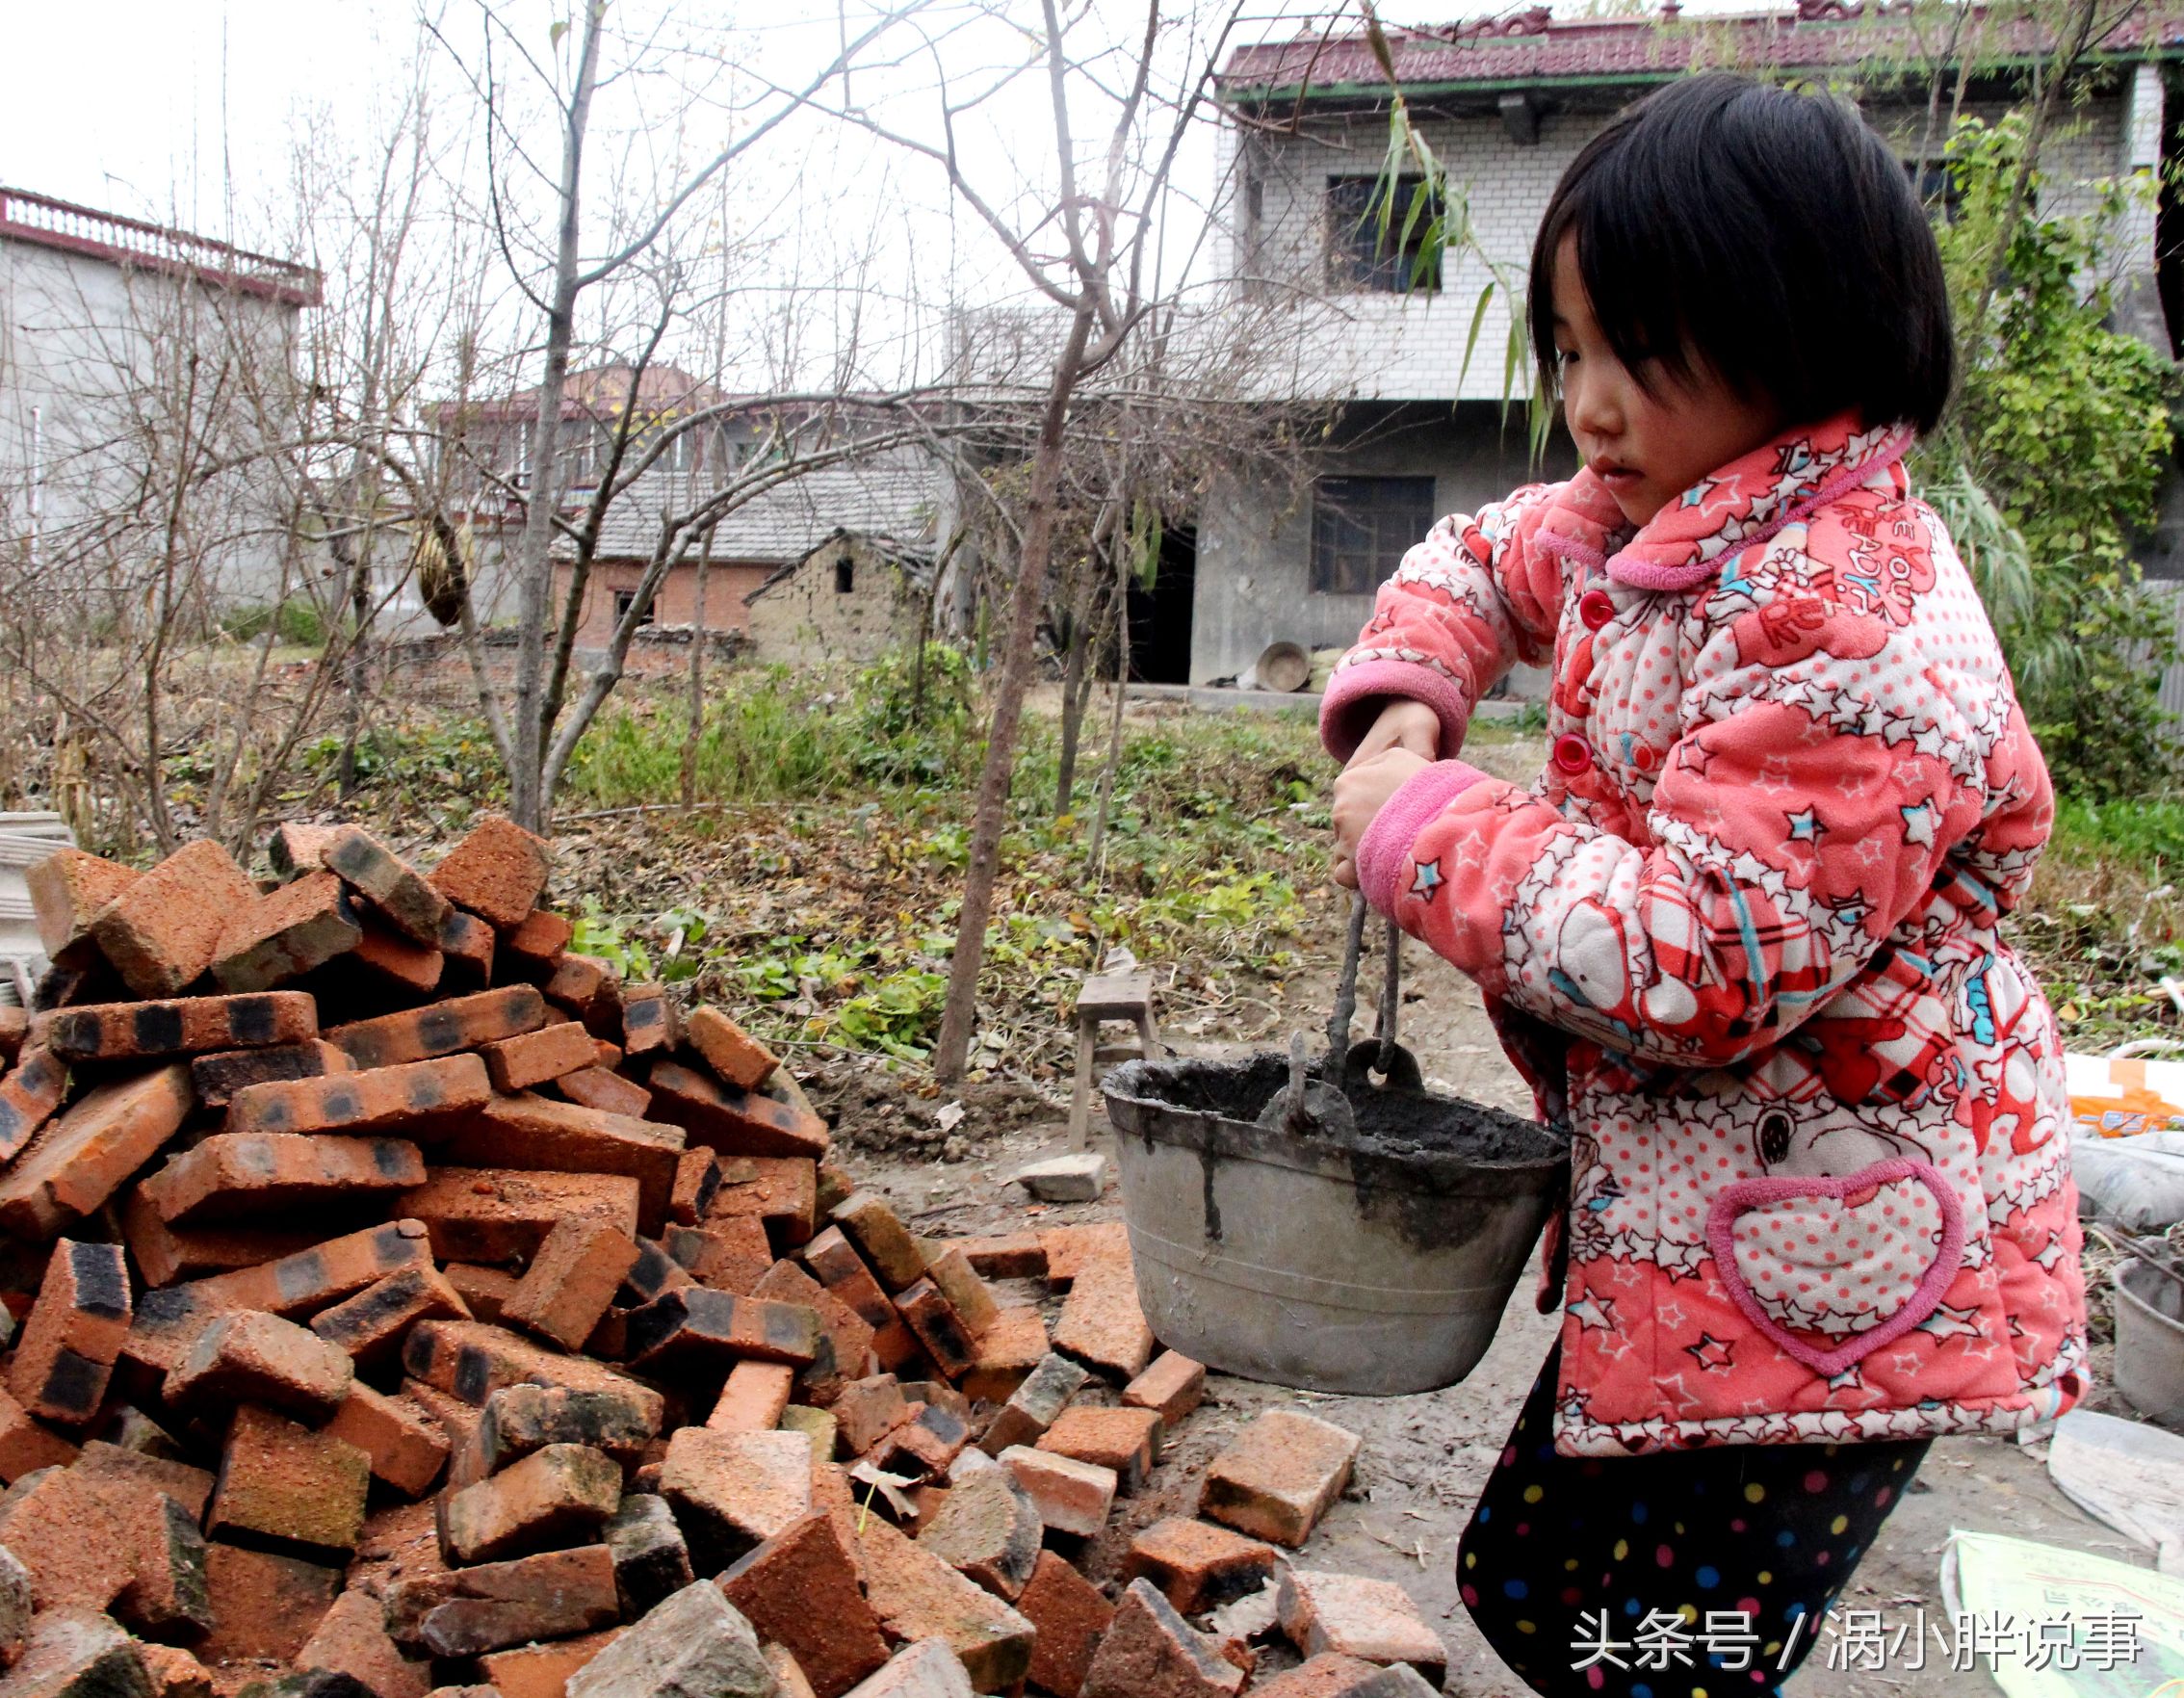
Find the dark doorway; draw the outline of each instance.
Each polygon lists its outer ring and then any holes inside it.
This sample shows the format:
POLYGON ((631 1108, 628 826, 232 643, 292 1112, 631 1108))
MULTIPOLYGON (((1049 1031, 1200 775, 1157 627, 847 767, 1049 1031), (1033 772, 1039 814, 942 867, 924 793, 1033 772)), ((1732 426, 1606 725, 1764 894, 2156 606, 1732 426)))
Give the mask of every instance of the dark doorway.
POLYGON ((1133 580, 1128 592, 1132 681, 1177 685, 1189 683, 1196 553, 1195 529, 1171 529, 1163 532, 1154 585, 1149 591, 1133 580))

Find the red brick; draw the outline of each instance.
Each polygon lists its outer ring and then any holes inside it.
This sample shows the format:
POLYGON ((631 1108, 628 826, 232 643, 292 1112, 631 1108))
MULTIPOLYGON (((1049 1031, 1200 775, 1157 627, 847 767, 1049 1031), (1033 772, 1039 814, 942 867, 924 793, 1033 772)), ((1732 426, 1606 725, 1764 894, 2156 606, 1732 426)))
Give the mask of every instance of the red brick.
POLYGON ((1291 1569, 1282 1574, 1277 1602, 1283 1632, 1307 1657, 1335 1653, 1380 1664, 1408 1663, 1437 1689, 1444 1677, 1447 1655, 1444 1644, 1426 1623, 1407 1592, 1395 1582, 1363 1576, 1291 1569))
POLYGON ((123 1255, 119 1245, 76 1241, 62 1237, 48 1261, 37 1301, 22 1332, 9 1372, 10 1389, 29 1413, 63 1424, 81 1424, 96 1414, 132 1318, 131 1293, 123 1255))
POLYGON ((222 990, 237 993, 262 991, 299 978, 354 950, 363 938, 363 925, 340 881, 330 873, 319 872, 281 886, 234 912, 219 934, 210 970, 222 990))
POLYGON ((818 1694, 795 1658, 786 1647, 776 1643, 767 1642, 761 1644, 761 1654, 774 1679, 777 1698, 818 1698, 818 1694))
POLYGON ((751 1176, 742 1179, 728 1171, 705 1220, 708 1226, 735 1218, 758 1218, 765 1226, 769 1241, 781 1255, 808 1241, 816 1230, 816 1163, 806 1158, 735 1158, 737 1164, 747 1164, 751 1176))
POLYGON ((679 1263, 687 1267, 698 1283, 716 1290, 746 1295, 771 1267, 775 1259, 762 1220, 753 1216, 709 1219, 700 1229, 668 1228, 663 1241, 679 1263))
POLYGON ((569 1101, 610 1113, 640 1118, 648 1117, 653 1094, 644 1087, 602 1066, 593 1066, 561 1076, 555 1083, 555 1088, 569 1101))
POLYGON ((207 1110, 226 1109, 237 1092, 250 1085, 278 1081, 311 1079, 351 1070, 348 1058, 341 1050, 322 1038, 292 1044, 221 1052, 195 1058, 191 1064, 192 1083, 198 1105, 207 1110))
POLYGON ((627 1235, 593 1221, 563 1219, 551 1229, 514 1293, 504 1307, 502 1319, 569 1349, 579 1349, 613 1301, 614 1294, 638 1258, 637 1244, 627 1235))
POLYGON ((656 1236, 664 1223, 685 1137, 679 1129, 528 1095, 496 1098, 460 1127, 441 1148, 447 1161, 477 1166, 622 1176, 636 1179, 639 1184, 638 1232, 656 1236))
POLYGON ((1000 1237, 970 1238, 954 1241, 975 1270, 989 1279, 1045 1278, 1048 1268, 1046 1251, 1038 1232, 1027 1232, 1000 1237))
POLYGON ((1123 1560, 1123 1579, 1148 1578, 1182 1614, 1196 1614, 1257 1591, 1275 1578, 1283 1559, 1272 1546, 1208 1523, 1174 1516, 1157 1522, 1136 1535, 1123 1560))
POLYGON ((142 1076, 96 1086, 46 1127, 0 1182, 0 1230, 20 1239, 39 1241, 53 1239, 73 1219, 94 1213, 178 1131, 191 1105, 188 1068, 178 1062, 142 1076))
POLYGON ((36 1423, 5 1389, 0 1387, 0 1481, 12 1483, 39 1469, 67 1466, 77 1458, 77 1447, 36 1423))
POLYGON ((520 1383, 499 1387, 486 1400, 475 1433, 455 1459, 461 1477, 455 1483, 468 1485, 551 1444, 586 1445, 625 1463, 634 1463, 648 1450, 659 1432, 663 1417, 659 1395, 631 1386, 623 1391, 520 1383))
MULTIPOLYGON (((477 1431, 482 1423, 482 1411, 449 1393, 418 1379, 404 1377, 400 1384, 400 1397, 420 1408, 447 1440, 449 1454, 449 1485, 472 1483, 483 1474, 455 1480, 455 1464, 467 1448, 474 1446, 477 1431)), ((437 1538, 435 1529, 431 1542, 436 1561, 437 1538)))
POLYGON ((1269 1410, 1255 1418, 1209 1466, 1201 1490, 1199 1513, 1245 1532, 1293 1549, 1299 1547, 1346 1484, 1360 1443, 1357 1436, 1321 1420, 1288 1410, 1269 1410))
POLYGON ((1119 1483, 1114 1470, 1045 1450, 1019 1446, 1003 1450, 999 1459, 1031 1497, 1046 1526, 1056 1531, 1084 1537, 1096 1536, 1104 1528, 1119 1483))
POLYGON ((424 1223, 429 1235, 432 1254, 441 1260, 481 1263, 528 1262, 557 1222, 569 1217, 591 1220, 635 1237, 638 1229, 639 1187, 637 1180, 603 1174, 537 1172, 458 1166, 433 1166, 426 1186, 403 1194, 395 1208, 424 1223))
POLYGON ((898 1293, 917 1282, 927 1271, 924 1248, 883 1197, 871 1191, 858 1191, 833 1210, 833 1223, 840 1228, 887 1293, 898 1293))
POLYGON ((1127 1254, 1093 1257, 1079 1265, 1053 1333, 1053 1347, 1111 1375, 1128 1381, 1145 1371, 1157 1343, 1140 1306, 1131 1264, 1127 1254))
MULTIPOLYGON (((831 1219, 834 1210, 854 1193, 857 1188, 852 1177, 837 1162, 823 1162, 819 1164, 817 1175, 819 1210, 821 1217, 831 1219)), ((787 1069, 778 1069, 766 1087, 766 1093, 791 1103, 793 1107, 812 1108, 808 1098, 787 1069)))
POLYGON ((898 1293, 894 1301, 899 1314, 939 1367, 952 1378, 963 1375, 975 1360, 976 1345, 974 1336, 930 1278, 919 1280, 898 1293))
POLYGON ((565 1684, 626 1631, 619 1627, 583 1637, 492 1653, 480 1659, 480 1668, 501 1698, 565 1698, 565 1684))
POLYGON ((705 1426, 718 1432, 768 1431, 777 1428, 791 1398, 796 1374, 790 1365, 745 1361, 732 1369, 705 1426))
POLYGON ((1086 1261, 1128 1255, 1129 1241, 1126 1223, 1116 1221, 1039 1230, 1037 1236, 1046 1254, 1048 1282, 1056 1289, 1068 1289, 1086 1261))
POLYGON ((398 995, 429 997, 440 986, 445 961, 436 940, 431 944, 422 944, 372 920, 364 925, 361 937, 347 956, 343 965, 362 972, 367 980, 398 995))
POLYGON ((681 1020, 664 985, 653 983, 623 986, 619 993, 620 1014, 620 1044, 626 1057, 672 1049, 681 1039, 681 1020))
POLYGON ((604 958, 575 953, 562 953, 542 987, 548 1001, 567 1010, 592 1031, 594 1036, 615 1038, 619 1032, 619 978, 617 969, 604 958))
POLYGON ((613 1625, 620 1617, 613 1559, 605 1545, 589 1545, 450 1571, 422 1582, 395 1587, 387 1605, 390 1624, 401 1637, 412 1637, 438 1658, 476 1656, 536 1641, 566 1637, 613 1625))
POLYGON ((913 1399, 909 1402, 910 1419, 895 1427, 871 1453, 873 1462, 889 1472, 912 1478, 944 1476, 969 1442, 969 1424, 950 1410, 913 1399))
POLYGON ((429 1259, 426 1231, 416 1218, 400 1218, 327 1241, 280 1259, 195 1282, 185 1290, 205 1303, 231 1308, 263 1310, 292 1319, 334 1304, 398 1270, 429 1259))
POLYGON ((181 1647, 139 1641, 135 1649, 144 1667, 153 1698, 214 1698, 212 1675, 194 1655, 181 1647))
POLYGON ((1001 1309, 994 1324, 977 1343, 975 1358, 959 1384, 965 1396, 975 1400, 1003 1403, 1049 1354, 1049 1341, 1044 1319, 1036 1308, 1027 1306, 1001 1309))
POLYGON ((416 944, 435 948, 449 907, 447 899, 371 833, 354 824, 340 827, 320 848, 321 862, 372 902, 374 911, 384 918, 392 927, 416 944))
POLYGON ((957 1476, 935 1514, 921 1520, 918 1543, 994 1595, 1014 1603, 1029 1580, 1045 1531, 1038 1510, 1008 1471, 987 1462, 982 1467, 957 1476))
POLYGON ((93 918, 142 875, 138 871, 73 848, 62 848, 27 867, 23 876, 37 916, 43 952, 57 961, 88 936, 93 918))
POLYGON ((30 1018, 26 1009, 15 1006, 0 1006, 0 1069, 13 1064, 19 1055, 27 1038, 30 1018))
POLYGON ((425 1181, 424 1163, 416 1144, 403 1140, 271 1134, 221 1134, 207 1137, 143 1182, 143 1189, 169 1224, 203 1223, 265 1217, 268 1212, 291 1207, 359 1201, 399 1192, 425 1181))
POLYGON ((725 1599, 745 1616, 762 1638, 785 1645, 794 1656, 818 1698, 837 1698, 885 1662, 889 1652, 876 1616, 859 1587, 857 1560, 834 1522, 823 1511, 802 1515, 763 1542, 717 1578, 725 1599))
POLYGON ((874 1330, 873 1354, 881 1370, 908 1377, 938 1371, 927 1356, 917 1337, 898 1317, 895 1321, 874 1330))
POLYGON ((833 1411, 793 1401, 784 1410, 779 1424, 782 1430, 801 1433, 810 1440, 815 1460, 831 1460, 838 1452, 838 1426, 833 1411))
POLYGON ((207 1549, 207 1580, 214 1624, 196 1651, 207 1663, 253 1660, 288 1662, 301 1650, 342 1590, 342 1572, 292 1556, 242 1548, 215 1541, 207 1549))
POLYGON ((482 989, 491 984, 496 952, 496 938, 493 928, 484 920, 451 906, 437 942, 443 957, 442 986, 450 991, 482 989))
POLYGON ((628 1325, 629 1361, 644 1371, 696 1365, 725 1367, 741 1360, 771 1361, 803 1368, 815 1361, 824 1337, 817 1312, 807 1306, 735 1295, 696 1286, 668 1293, 630 1314, 628 1325))
POLYGON ((172 1406, 216 1412, 236 1403, 258 1403, 317 1424, 331 1417, 346 1399, 354 1379, 352 1364, 345 1354, 303 1326, 263 1312, 248 1311, 221 1317, 205 1329, 181 1364, 167 1377, 166 1398, 172 1406))
POLYGON ((110 1482, 164 1494, 181 1505, 192 1523, 201 1520, 217 1482, 213 1473, 179 1461, 152 1456, 103 1441, 88 1440, 74 1465, 77 1473, 90 1480, 110 1482))
POLYGON ((132 992, 141 997, 174 996, 210 968, 221 935, 231 916, 256 900, 256 888, 225 849, 215 841, 202 840, 188 845, 124 887, 91 922, 91 937, 132 992))
POLYGON ((557 1024, 481 1047, 481 1052, 495 1090, 506 1093, 519 1091, 596 1065, 594 1042, 579 1025, 557 1024))
POLYGON ((685 1022, 685 1038, 722 1083, 746 1092, 757 1090, 780 1063, 776 1056, 717 1008, 703 1006, 693 1009, 685 1022))
POLYGON ((763 1299, 803 1305, 818 1313, 829 1349, 822 1349, 801 1375, 811 1401, 823 1407, 832 1403, 843 1382, 865 1373, 876 1331, 845 1302, 818 1283, 801 1267, 785 1260, 776 1263, 753 1287, 750 1294, 763 1299))
POLYGON ((653 1063, 648 1076, 655 1117, 686 1128, 691 1141, 732 1156, 824 1158, 831 1136, 823 1119, 790 1108, 769 1097, 747 1093, 664 1058, 653 1063))
POLYGON ((442 897, 506 931, 520 927, 533 913, 548 880, 550 852, 546 842, 504 817, 487 814, 440 860, 429 878, 442 897))
POLYGON ((812 1510, 813 1460, 810 1442, 803 1434, 778 1431, 726 1432, 688 1425, 671 1434, 660 1473, 659 1492, 674 1505, 699 1573, 715 1570, 781 1532, 812 1510))
POLYGON ((721 1183, 721 1171, 718 1160, 710 1148, 688 1149, 679 1161, 669 1210, 669 1219, 685 1226, 695 1226, 703 1217, 721 1183))
POLYGON ((1170 1349, 1160 1354, 1148 1369, 1125 1387, 1121 1399, 1127 1405, 1154 1410, 1159 1414, 1165 1427, 1172 1428, 1203 1402, 1206 1372, 1204 1365, 1170 1349))
POLYGON ((383 1604, 377 1595, 353 1588, 338 1598, 295 1659, 300 1669, 320 1669, 352 1678, 377 1698, 424 1698, 431 1685, 427 1665, 404 1657, 386 1631, 383 1604))
POLYGON ((1036 1633, 1032 1624, 1013 1608, 967 1580, 875 1515, 866 1519, 859 1535, 866 1570, 867 1597, 889 1638, 901 1643, 935 1637, 946 1640, 961 1659, 975 1690, 994 1693, 1014 1690, 1027 1675, 1036 1633))
POLYGON ((315 1001, 305 992, 276 991, 242 995, 85 1006, 58 1011, 48 1030, 53 1054, 65 1060, 135 1060, 302 1042, 318 1037, 315 1001))
POLYGON ((289 822, 279 825, 270 835, 267 847, 268 861, 275 875, 284 882, 324 871, 322 852, 324 847, 341 827, 337 823, 316 824, 289 822))
POLYGON ((618 1506, 622 1486, 620 1467, 603 1452, 585 1446, 549 1445, 484 1480, 459 1490, 444 1500, 441 1531, 443 1554, 450 1562, 468 1564, 587 1542, 618 1506))
POLYGON ((853 1381, 843 1388, 832 1406, 842 1442, 850 1454, 867 1452, 911 1416, 909 1405, 893 1374, 881 1374, 853 1381))
POLYGON ((463 1300, 473 1319, 489 1323, 497 1323, 504 1306, 520 1282, 520 1277, 504 1268, 454 1262, 442 1270, 450 1285, 463 1300))
POLYGON ((1041 1551, 1031 1578, 1015 1606, 1038 1632, 1027 1675, 1030 1684, 1059 1698, 1076 1698, 1099 1643, 1111 1624, 1114 1611, 1097 1587, 1065 1559, 1050 1551, 1041 1551))
POLYGON ((669 1254, 663 1243, 653 1239, 639 1238, 635 1240, 637 1255, 615 1296, 617 1307, 627 1308, 640 1305, 671 1290, 684 1289, 695 1283, 688 1272, 669 1254))
POLYGON ((430 1490, 452 1450, 449 1436, 423 1406, 407 1398, 385 1395, 357 1380, 338 1412, 323 1430, 358 1448, 368 1455, 371 1475, 403 1495, 416 1499, 430 1490))
POLYGON ((310 1330, 361 1366, 372 1367, 395 1357, 409 1327, 421 1319, 439 1318, 471 1319, 471 1310, 450 1282, 427 1259, 404 1267, 312 1318, 310 1330))
POLYGON ((980 1446, 989 1454, 997 1456, 1013 1445, 1034 1446, 1087 1380, 1086 1371, 1070 1359, 1050 1352, 1039 1360, 1018 1385, 988 1424, 980 1446))
POLYGON ((632 1398, 657 1429, 664 1407, 660 1394, 588 1358, 548 1352, 512 1333, 478 1322, 429 1320, 414 1325, 404 1346, 403 1370, 415 1378, 482 1408, 494 1392, 508 1386, 530 1383, 583 1392, 605 1392, 632 1398))
POLYGON ((1065 1409, 1037 1443, 1035 1448, 1112 1470, 1116 1474, 1121 1491, 1128 1495, 1142 1485, 1156 1459, 1160 1439, 1160 1422, 1157 1412, 1136 1408, 1107 1408, 1079 1406, 1065 1409))
POLYGON ((323 1034, 341 1048, 359 1068, 376 1068, 432 1058, 533 1031, 545 1023, 545 1004, 533 986, 517 984, 449 999, 416 1008, 337 1026, 323 1034))
POLYGON ((37 1130, 55 1115, 67 1092, 67 1065, 42 1045, 33 1045, 0 1084, 0 1163, 15 1159, 37 1130))
POLYGON ((1001 1309, 991 1291, 973 1267, 960 1248, 948 1247, 927 1256, 928 1274, 974 1341, 983 1340, 999 1319, 1001 1309))
POLYGON ((1152 1585, 1141 1580, 1130 1583, 1080 1687, 1081 1698, 1233 1698, 1244 1686, 1245 1673, 1221 1658, 1212 1644, 1188 1625, 1152 1585))
POLYGON ((247 1085, 237 1093, 229 1108, 224 1129, 231 1134, 359 1134, 398 1128, 414 1138, 429 1140, 445 1132, 455 1116, 478 1110, 492 1098, 485 1065, 475 1055, 459 1055, 418 1062, 247 1085))
POLYGON ((207 1531, 301 1548, 305 1553, 353 1551, 361 1532, 371 1462, 366 1451, 341 1439, 308 1429, 268 1410, 247 1405, 236 1410, 227 1435, 218 1487, 208 1511, 207 1531))
POLYGON ((1380 1667, 1358 1659, 1330 1653, 1322 1654, 1252 1687, 1254 1698, 1338 1698, 1384 1673, 1380 1667))
POLYGON ((894 1306, 861 1256, 839 1228, 831 1226, 812 1239, 803 1248, 802 1258, 821 1284, 845 1302, 876 1329, 899 1320, 894 1306))
POLYGON ((500 934, 496 962, 503 979, 543 983, 550 977, 573 936, 573 925, 564 917, 543 909, 535 909, 515 927, 500 934))

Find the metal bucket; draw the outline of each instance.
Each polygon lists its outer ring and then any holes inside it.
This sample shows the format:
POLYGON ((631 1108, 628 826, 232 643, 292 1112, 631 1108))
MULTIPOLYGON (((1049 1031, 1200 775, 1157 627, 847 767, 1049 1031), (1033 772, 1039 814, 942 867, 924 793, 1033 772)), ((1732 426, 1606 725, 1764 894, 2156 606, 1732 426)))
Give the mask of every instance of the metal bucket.
POLYGON ((2184 1287, 2143 1263, 2126 1261, 2118 1266, 2114 1274, 2115 1348, 2113 1373, 2116 1387, 2135 1408, 2158 1421, 2184 1424, 2184 1287))
POLYGON ((1459 1382, 1483 1355, 1547 1215, 1568 1194, 1569 1145, 1559 1133, 1489 1108, 1401 1086, 1344 1087, 1356 1113, 1357 1140, 1349 1144, 1254 1123, 1289 1077, 1283 1058, 1266 1055, 1240 1061, 1130 1061, 1104 1081, 1141 1304, 1159 1342, 1209 1366, 1244 1377, 1315 1391, 1397 1396, 1459 1382))

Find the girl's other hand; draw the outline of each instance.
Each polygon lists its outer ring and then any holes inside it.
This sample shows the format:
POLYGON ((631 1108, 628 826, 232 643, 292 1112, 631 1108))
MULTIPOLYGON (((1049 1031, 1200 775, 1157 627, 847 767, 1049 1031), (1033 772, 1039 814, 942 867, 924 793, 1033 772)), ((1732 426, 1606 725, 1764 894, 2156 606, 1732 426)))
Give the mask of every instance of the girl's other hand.
POLYGON ((1428 762, 1439 757, 1442 729, 1438 714, 1426 704, 1407 698, 1392 698, 1386 704, 1345 766, 1345 771, 1391 748, 1403 748, 1428 762))
POLYGON ((1357 888, 1356 857, 1359 844, 1380 811, 1402 785, 1433 761, 1406 746, 1390 746, 1368 757, 1361 747, 1335 782, 1332 811, 1336 836, 1332 873, 1337 883, 1347 888, 1357 888))

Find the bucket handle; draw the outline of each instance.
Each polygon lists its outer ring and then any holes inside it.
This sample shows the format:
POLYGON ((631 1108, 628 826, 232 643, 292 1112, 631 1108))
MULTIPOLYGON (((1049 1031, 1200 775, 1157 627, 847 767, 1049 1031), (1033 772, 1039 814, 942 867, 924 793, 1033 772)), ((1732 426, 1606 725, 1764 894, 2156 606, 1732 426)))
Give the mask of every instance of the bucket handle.
POLYGON ((1329 1044, 1324 1074, 1331 1082, 1339 1080, 1346 1089, 1371 1084, 1373 1073, 1396 1088, 1422 1089, 1422 1075, 1414 1056, 1396 1041, 1403 933, 1391 917, 1387 923, 1384 979, 1378 1004, 1374 1037, 1352 1044, 1350 1031, 1355 1011, 1368 904, 1362 892, 1353 896, 1343 961, 1338 981, 1334 1008, 1327 1030, 1329 1044))

